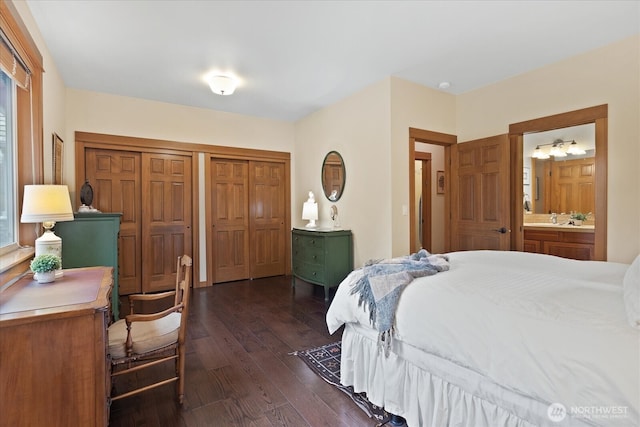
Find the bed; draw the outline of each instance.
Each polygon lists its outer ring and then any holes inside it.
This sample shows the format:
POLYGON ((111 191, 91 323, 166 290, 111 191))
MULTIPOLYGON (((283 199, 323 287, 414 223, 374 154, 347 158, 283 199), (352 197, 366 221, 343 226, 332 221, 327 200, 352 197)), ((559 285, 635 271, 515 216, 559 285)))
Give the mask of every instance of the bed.
POLYGON ((449 269, 431 276, 417 278, 404 288, 398 300, 389 354, 380 349, 378 331, 371 327, 368 308, 358 303, 358 296, 350 291, 363 274, 362 268, 353 272, 339 285, 326 317, 329 332, 334 334, 343 324, 341 371, 341 382, 359 392, 365 392, 372 403, 405 418, 409 427, 434 426, 507 427, 559 426, 640 426, 640 295, 640 256, 630 265, 610 262, 578 261, 540 254, 494 251, 467 251, 448 254, 449 269))

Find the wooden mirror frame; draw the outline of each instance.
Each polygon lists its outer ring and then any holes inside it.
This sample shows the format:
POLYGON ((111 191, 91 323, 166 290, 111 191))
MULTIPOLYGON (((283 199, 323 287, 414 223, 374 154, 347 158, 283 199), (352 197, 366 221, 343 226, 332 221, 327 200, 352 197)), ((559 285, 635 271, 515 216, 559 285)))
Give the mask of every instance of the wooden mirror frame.
POLYGON ((512 249, 523 251, 523 206, 522 202, 523 192, 522 182, 523 154, 523 134, 528 133, 545 131, 591 123, 595 123, 596 167, 595 194, 595 227, 594 260, 607 261, 607 198, 608 130, 608 104, 582 109, 512 124, 508 127, 511 146, 511 162, 512 166, 511 181, 511 195, 514 202, 512 210, 512 229, 520 231, 512 234, 512 249))
POLYGON ((323 191, 325 196, 329 201, 334 202, 338 201, 341 197, 344 191, 346 180, 346 170, 343 158, 338 151, 330 151, 325 157, 323 161, 321 176, 323 191), (337 193, 332 197, 333 192, 337 193))

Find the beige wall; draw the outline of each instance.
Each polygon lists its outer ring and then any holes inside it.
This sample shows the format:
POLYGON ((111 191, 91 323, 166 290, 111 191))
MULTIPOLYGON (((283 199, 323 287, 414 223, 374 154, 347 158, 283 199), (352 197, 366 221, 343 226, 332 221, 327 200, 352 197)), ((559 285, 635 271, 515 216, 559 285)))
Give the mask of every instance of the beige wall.
POLYGON ((640 180, 639 166, 640 154, 640 37, 636 36, 613 44, 548 66, 457 97, 457 129, 458 141, 464 141, 508 132, 508 124, 603 104, 609 104, 608 150, 608 261, 631 262, 640 252, 640 180))
MULTIPOLYGON (((93 92, 66 89, 66 118, 67 140, 73 144, 74 131, 81 131, 183 142, 289 152, 293 152, 294 126, 290 123, 210 110, 93 92)), ((71 187, 75 172, 73 162, 69 162, 69 168, 65 167, 65 177, 71 187)))
POLYGON ((456 134, 455 112, 456 108, 456 98, 452 95, 398 78, 392 78, 391 93, 391 113, 390 120, 391 124, 392 182, 392 193, 390 198, 392 205, 392 256, 406 255, 410 250, 410 243, 409 234, 410 228, 408 212, 409 200, 409 127, 450 134, 456 134))
POLYGON ((332 226, 329 211, 331 204, 323 194, 321 179, 321 168, 324 157, 330 150, 337 150, 343 157, 346 169, 346 184, 342 197, 335 204, 338 209, 341 228, 352 230, 354 238, 354 265, 359 268, 367 259, 389 257, 392 238, 390 229, 391 217, 391 172, 389 140, 390 136, 389 122, 390 106, 389 101, 390 79, 385 79, 344 100, 310 115, 296 123, 295 138, 295 161, 292 191, 292 224, 296 227, 304 226, 304 222, 300 218, 303 204, 309 190, 314 191, 319 207, 319 226, 332 226))

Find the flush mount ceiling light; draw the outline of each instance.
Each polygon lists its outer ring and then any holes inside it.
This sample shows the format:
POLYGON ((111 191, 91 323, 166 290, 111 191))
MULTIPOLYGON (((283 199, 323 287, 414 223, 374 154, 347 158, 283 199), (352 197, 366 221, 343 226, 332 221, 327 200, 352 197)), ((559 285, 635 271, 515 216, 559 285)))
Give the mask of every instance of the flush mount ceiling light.
POLYGON ((237 86, 237 83, 235 79, 229 76, 225 75, 213 75, 207 79, 208 84, 213 92, 220 95, 229 95, 233 94, 237 86))
POLYGON ((449 88, 450 88, 451 85, 450 82, 444 81, 442 82, 440 82, 438 86, 439 88, 445 90, 449 88))

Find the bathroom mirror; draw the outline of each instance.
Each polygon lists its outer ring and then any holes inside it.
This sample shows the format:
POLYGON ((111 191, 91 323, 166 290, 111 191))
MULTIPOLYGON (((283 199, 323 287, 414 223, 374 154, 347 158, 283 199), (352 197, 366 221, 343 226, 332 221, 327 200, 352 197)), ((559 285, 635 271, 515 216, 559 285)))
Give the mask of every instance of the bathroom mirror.
POLYGON ((332 202, 339 200, 344 190, 346 175, 345 165, 342 156, 336 151, 331 151, 325 156, 322 167, 322 185, 325 196, 332 202))
POLYGON ((595 214, 595 123, 563 128, 550 131, 533 133, 524 135, 523 160, 523 187, 525 213, 541 214, 579 212, 595 214), (558 149, 560 155, 553 156, 554 147, 558 149), (535 158, 536 148, 541 158, 535 158))

